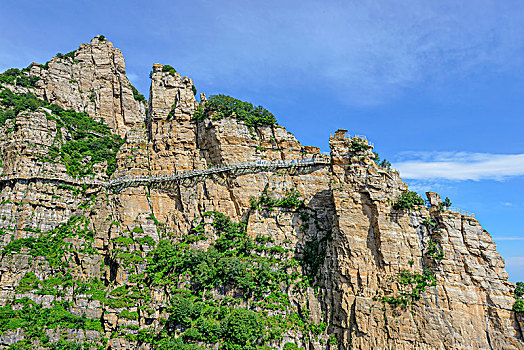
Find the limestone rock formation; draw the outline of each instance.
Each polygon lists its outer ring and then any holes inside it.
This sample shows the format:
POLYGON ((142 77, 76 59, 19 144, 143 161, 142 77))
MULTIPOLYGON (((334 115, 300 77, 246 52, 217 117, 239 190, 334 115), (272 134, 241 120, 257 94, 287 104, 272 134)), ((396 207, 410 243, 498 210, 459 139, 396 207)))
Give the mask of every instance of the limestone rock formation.
POLYGON ((195 117, 207 103, 202 94, 200 103, 195 99, 192 80, 177 73, 171 66, 154 64, 147 113, 143 102, 134 98, 120 51, 99 35, 73 53, 4 77, 0 94, 0 153, 2 174, 0 178, 0 347, 48 349, 82 344, 85 349, 190 349, 205 348, 248 349, 268 347, 283 349, 523 349, 523 313, 513 311, 514 291, 492 239, 473 216, 454 212, 441 205, 439 195, 428 193, 429 205, 398 206, 408 189, 397 172, 376 165, 370 142, 339 129, 330 140, 330 156, 322 155, 317 147, 301 145, 293 135, 275 123, 248 124, 238 116, 250 108, 195 117), (164 176, 240 163, 283 161, 287 168, 238 167, 164 182, 164 176), (329 159, 328 163, 300 164, 302 159, 329 159), (126 186, 110 186, 108 180, 127 179, 126 186))
POLYGON ((96 120, 103 119, 114 132, 124 136, 126 131, 137 123, 143 123, 145 115, 145 106, 143 102, 135 99, 132 86, 125 74, 125 61, 121 51, 113 47, 112 43, 97 36, 88 44, 83 44, 69 55, 52 58, 46 65, 32 64, 30 74, 41 77, 41 80, 37 82, 37 95, 52 103, 56 104, 66 109, 71 108, 78 112, 83 112, 87 113, 96 120))

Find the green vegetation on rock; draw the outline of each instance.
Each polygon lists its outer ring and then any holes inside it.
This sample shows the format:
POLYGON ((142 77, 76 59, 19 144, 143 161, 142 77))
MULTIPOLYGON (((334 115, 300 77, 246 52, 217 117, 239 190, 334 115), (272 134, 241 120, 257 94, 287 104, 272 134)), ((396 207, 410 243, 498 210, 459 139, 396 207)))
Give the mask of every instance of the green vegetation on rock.
POLYGON ((413 273, 407 270, 401 270, 398 275, 397 280, 402 289, 399 295, 393 296, 374 297, 374 300, 380 301, 396 306, 400 305, 404 307, 420 299, 422 294, 428 286, 436 286, 436 279, 432 272, 428 269, 424 267, 423 273, 419 274, 413 273))
POLYGON ((30 88, 35 87, 35 83, 40 79, 40 77, 28 74, 28 69, 20 70, 16 68, 11 68, 0 74, 0 83, 8 84, 17 86, 30 88))
POLYGON ((265 125, 272 125, 276 124, 276 120, 273 114, 261 106, 255 106, 251 103, 242 101, 226 95, 219 94, 210 96, 206 102, 198 108, 194 115, 194 120, 202 120, 208 117, 212 117, 214 119, 220 119, 224 117, 232 117, 243 121, 247 126, 254 127, 265 125))
POLYGON ((439 209, 442 210, 445 208, 447 209, 447 208, 451 207, 452 203, 448 197, 446 197, 444 201, 440 203, 440 205, 439 209))
POLYGON ((401 209, 408 209, 406 210, 414 209, 416 206, 424 204, 424 200, 415 192, 411 191, 405 191, 404 193, 403 191, 397 200, 395 204, 394 202, 393 208, 398 210, 401 209))
POLYGON ((131 84, 130 84, 133 94, 133 96, 135 100, 140 102, 145 103, 147 102, 145 97, 143 96, 145 95, 140 94, 136 88, 131 84))
POLYGON ((373 151, 374 156, 375 154, 374 162, 379 166, 386 169, 390 169, 392 165, 388 160, 384 159, 381 160, 379 155, 377 152, 373 151))
POLYGON ((279 207, 291 209, 296 210, 304 206, 304 201, 301 197, 300 192, 294 188, 290 190, 286 191, 285 195, 280 199, 275 199, 273 195, 268 192, 268 188, 266 187, 261 194, 258 199, 253 198, 250 200, 251 208, 254 209, 258 209, 262 208, 266 209, 271 210, 275 207, 279 207))
POLYGON ((51 105, 30 93, 15 94, 5 88, 0 93, 0 105, 5 108, 0 109, 0 125, 4 125, 7 120, 14 118, 23 111, 34 111, 41 107, 51 110, 52 114, 48 114, 49 119, 56 121, 58 132, 57 142, 50 150, 48 160, 61 162, 65 164, 68 172, 71 176, 84 176, 94 173, 93 166, 100 163, 107 162, 106 175, 111 175, 116 169, 116 155, 124 141, 119 135, 112 134, 110 128, 101 121, 97 122, 86 113, 78 113, 71 109, 66 110, 56 105, 51 105), (61 128, 65 128, 71 135, 71 138, 63 142, 61 135, 61 128))
MULTIPOLYGON (((273 249, 266 246, 272 240, 261 237, 254 240, 247 235, 245 222, 234 222, 221 212, 205 212, 203 216, 213 219, 207 227, 215 231, 217 240, 207 249, 193 249, 191 240, 184 239, 179 242, 163 239, 149 255, 145 274, 129 276, 138 283, 138 291, 147 286, 152 289, 161 288, 172 291, 167 310, 169 315, 162 330, 142 329, 136 337, 137 341, 151 343, 155 349, 190 349, 218 347, 225 349, 259 349, 271 342, 281 340, 284 333, 293 329, 303 332, 306 337, 315 337, 326 331, 326 324, 313 324, 307 312, 299 315, 291 305, 290 292, 304 293, 304 276, 300 271, 300 264, 283 249, 273 249), (221 290, 235 291, 229 297, 212 295, 221 290)), ((201 233, 206 230, 199 223, 192 231, 201 233)))
POLYGON ((524 282, 518 282, 517 281, 516 286, 514 293, 515 298, 515 302, 513 306, 513 310, 517 312, 524 312, 524 299, 522 298, 524 295, 524 282))
POLYGON ((54 302, 52 307, 45 308, 27 298, 22 298, 13 301, 18 307, 14 310, 11 305, 0 307, 0 331, 5 332, 9 330, 13 330, 22 329, 25 334, 25 339, 17 342, 10 346, 9 349, 30 349, 34 348, 32 342, 38 339, 42 348, 51 349, 88 349, 96 344, 88 343, 80 344, 62 339, 57 342, 50 342, 49 336, 47 335, 46 330, 74 329, 91 330, 102 332, 102 326, 100 320, 90 319, 84 315, 80 316, 76 316, 67 310, 68 306, 68 302, 54 302))
POLYGON ((164 65, 162 69, 163 72, 167 72, 168 73, 172 76, 175 76, 177 72, 172 66, 168 65, 164 65))
POLYGON ((372 146, 368 144, 367 140, 357 137, 353 137, 350 142, 349 148, 351 152, 361 153, 366 151, 372 148, 372 146))
POLYGON ((26 238, 21 238, 13 240, 3 247, 1 256, 10 255, 14 253, 19 253, 24 249, 28 249, 31 256, 44 257, 51 266, 66 266, 68 261, 64 261, 65 251, 76 252, 93 252, 90 242, 94 241, 94 232, 90 229, 88 220, 83 216, 75 216, 70 218, 67 223, 59 226, 55 229, 45 233, 41 233, 37 230, 38 237, 31 236, 26 238), (64 241, 68 238, 75 238, 75 236, 89 242, 81 247, 72 248, 74 247, 64 241))
POLYGON ((3 89, 0 93, 0 105, 5 108, 0 109, 0 124, 1 126, 5 125, 6 120, 15 118, 20 112, 25 111, 34 111, 41 107, 47 105, 44 101, 39 99, 33 94, 29 92, 27 93, 15 94, 7 89, 3 89))

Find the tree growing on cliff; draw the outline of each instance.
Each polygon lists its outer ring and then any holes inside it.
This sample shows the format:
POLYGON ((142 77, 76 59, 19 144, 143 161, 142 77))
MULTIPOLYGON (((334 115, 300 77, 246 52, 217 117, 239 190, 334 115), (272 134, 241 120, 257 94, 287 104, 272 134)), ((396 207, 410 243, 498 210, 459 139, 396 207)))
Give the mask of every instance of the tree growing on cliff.
POLYGON ((263 107, 261 106, 255 106, 251 103, 239 100, 227 95, 220 94, 210 96, 206 103, 195 112, 193 118, 196 120, 201 120, 212 116, 213 119, 220 119, 224 117, 230 117, 242 120, 247 126, 254 127, 262 125, 272 125, 276 124, 276 120, 273 114, 263 107))
POLYGON ((413 209, 416 207, 414 206, 423 205, 424 201, 416 192, 412 191, 406 191, 401 194, 397 200, 397 201, 393 206, 393 208, 398 210, 401 209, 413 209))
POLYGON ((524 299, 521 298, 524 294, 524 282, 517 282, 514 294, 516 300, 513 306, 513 310, 519 312, 524 312, 524 299))

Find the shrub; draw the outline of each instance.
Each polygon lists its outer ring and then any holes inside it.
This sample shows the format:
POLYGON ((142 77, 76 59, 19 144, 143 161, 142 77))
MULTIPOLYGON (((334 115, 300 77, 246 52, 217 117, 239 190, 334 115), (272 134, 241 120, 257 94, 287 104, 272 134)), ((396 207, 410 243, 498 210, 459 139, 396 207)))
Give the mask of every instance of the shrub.
POLYGON ((170 299, 171 305, 169 309, 170 314, 169 321, 170 321, 177 325, 190 326, 193 318, 197 319, 200 314, 201 310, 201 304, 197 303, 196 305, 190 298, 185 297, 182 295, 177 295, 170 299))
POLYGON ((524 294, 524 283, 522 282, 517 282, 516 285, 515 291, 514 293, 516 297, 522 297, 524 294))
POLYGON ((35 83, 40 79, 40 77, 28 75, 23 73, 30 70, 26 68, 22 71, 16 68, 11 68, 0 74, 0 83, 2 83, 19 86, 24 87, 35 87, 35 83))
POLYGON ((262 125, 272 125, 276 124, 276 120, 273 114, 261 106, 255 106, 249 102, 245 102, 223 94, 210 96, 207 102, 195 112, 193 116, 195 120, 202 120, 213 115, 213 118, 219 119, 223 117, 233 117, 243 121, 247 126, 254 127, 262 125))
POLYGON ((138 318, 138 313, 135 311, 131 312, 127 309, 123 309, 118 315, 119 317, 131 320, 137 320, 138 318))
POLYGON ((164 72, 168 72, 171 76, 175 76, 175 75, 177 72, 172 66, 168 65, 164 65, 162 71, 164 72))
POLYGON ((18 288, 17 286, 17 291, 25 292, 28 291, 38 288, 39 282, 40 282, 36 275, 31 272, 27 272, 24 276, 20 281, 18 288))
POLYGON ((432 272, 425 267, 422 274, 416 274, 406 270, 401 270, 397 277, 397 281, 401 287, 401 291, 400 295, 394 296, 374 297, 373 299, 396 306, 402 305, 404 307, 420 299, 422 294, 428 286, 436 286, 436 279, 432 272))
POLYGON ((64 58, 68 58, 69 57, 74 60, 76 52, 76 50, 74 50, 70 52, 65 54, 66 55, 63 55, 64 58))
POLYGON ((285 342, 283 349, 286 350, 298 350, 299 348, 297 344, 289 342, 287 342, 286 344, 285 342))
POLYGON ((99 41, 102 42, 106 41, 106 39, 104 35, 99 35, 99 41))
POLYGON ((138 227, 133 228, 132 232, 135 233, 144 233, 144 230, 142 228, 137 226, 138 227))
POLYGON ((520 298, 517 298, 513 306, 513 310, 517 312, 524 312, 524 300, 520 298))
POLYGON ((433 220, 431 219, 433 218, 427 217, 429 218, 425 218, 422 223, 423 225, 429 227, 427 228, 431 227, 435 227, 436 226, 436 222, 433 220))
POLYGON ((58 129, 65 127, 71 134, 72 138, 60 147, 56 145, 50 148, 49 157, 53 160, 59 157, 61 161, 65 163, 68 173, 72 176, 84 176, 93 173, 93 165, 107 161, 107 167, 106 174, 111 175, 116 169, 116 154, 125 141, 118 135, 112 134, 110 128, 101 121, 97 122, 86 113, 78 113, 71 109, 67 111, 56 105, 50 105, 46 102, 39 99, 32 93, 15 94, 5 88, 0 94, 0 102, 2 106, 8 107, 4 110, 0 110, 0 124, 3 125, 7 119, 11 119, 24 110, 34 111, 41 107, 49 108, 55 116, 49 116, 50 119, 56 120, 58 129), (88 162, 86 157, 90 157, 88 162))
POLYGON ((233 310, 225 322, 223 334, 226 349, 236 349, 233 345, 255 345, 263 334, 263 331, 261 321, 257 313, 251 310, 243 308, 239 308, 233 310))
POLYGON ((47 105, 43 100, 38 99, 34 94, 30 93, 13 94, 10 90, 4 89, 0 94, 0 102, 3 106, 8 108, 13 111, 15 115, 19 114, 20 112, 25 110, 34 111, 40 107, 47 105))
POLYGON ((369 145, 367 141, 358 137, 355 137, 351 139, 350 144, 350 151, 358 153, 364 152, 372 148, 373 147, 369 145))
POLYGON ((388 161, 385 159, 384 158, 381 162, 379 154, 377 152, 373 151, 374 156, 375 154, 375 158, 374 160, 377 165, 381 167, 386 169, 390 169, 392 164, 388 161))
POLYGON ((440 207, 441 209, 446 208, 447 208, 451 207, 452 203, 448 197, 446 197, 444 201, 440 203, 440 207))
POLYGON ((134 99, 137 101, 144 103, 146 102, 146 97, 145 99, 144 95, 140 94, 136 88, 131 84, 130 84, 133 94, 134 99))
POLYGON ((286 191, 286 193, 284 197, 275 204, 275 206, 279 206, 281 207, 293 209, 297 209, 304 206, 304 201, 301 197, 301 195, 299 191, 294 188, 293 189, 286 191))
POLYGON ((193 84, 192 86, 192 90, 194 95, 198 94, 197 93, 197 89, 193 84))
POLYGON ((385 159, 384 159, 380 162, 379 166, 386 169, 390 169, 392 165, 390 162, 385 159))
POLYGON ((524 312, 524 299, 521 298, 524 294, 524 283, 522 282, 518 282, 517 281, 516 286, 514 293, 515 298, 515 302, 513 306, 513 310, 517 312, 524 312))
POLYGON ((443 260, 444 256, 444 255, 443 251, 439 248, 437 243, 435 241, 431 240, 428 242, 427 253, 431 258, 438 260, 443 260))
POLYGON ((267 186, 262 192, 258 199, 253 198, 250 200, 251 208, 254 209, 262 208, 266 209, 271 210, 275 207, 281 207, 296 210, 304 206, 304 201, 301 197, 300 192, 294 188, 287 190, 284 196, 280 200, 274 199, 274 195, 268 192, 267 186))
POLYGON ((335 335, 336 334, 332 334, 332 336, 331 334, 328 340, 328 343, 331 345, 337 345, 338 343, 338 341, 335 335))
POLYGON ((415 192, 411 191, 404 191, 406 192, 402 192, 402 193, 393 206, 394 209, 412 209, 416 206, 419 205, 423 205, 424 203, 423 199, 415 192))

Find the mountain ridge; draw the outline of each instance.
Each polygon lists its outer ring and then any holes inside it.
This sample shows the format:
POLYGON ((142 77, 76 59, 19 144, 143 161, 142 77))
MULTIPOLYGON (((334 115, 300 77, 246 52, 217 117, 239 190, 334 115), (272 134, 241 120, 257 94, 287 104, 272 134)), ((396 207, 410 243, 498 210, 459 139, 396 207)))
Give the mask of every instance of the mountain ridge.
POLYGON ((0 268, 1 348, 195 349, 200 348, 248 349, 443 349, 522 349, 523 313, 513 311, 515 286, 508 281, 503 262, 491 237, 473 217, 447 210, 436 193, 428 193, 429 206, 412 196, 396 171, 376 164, 371 144, 362 137, 347 137, 347 130, 338 130, 330 139, 329 164, 215 173, 157 186, 145 183, 115 191, 95 184, 123 177, 153 177, 248 162, 291 161, 324 157, 317 147, 302 145, 263 109, 232 98, 196 97, 193 81, 167 65, 153 64, 148 105, 125 76, 125 62, 121 51, 101 35, 71 53, 54 58, 46 65, 34 64, 24 70, 2 75, 1 192, 0 219, 2 256, 0 268))

